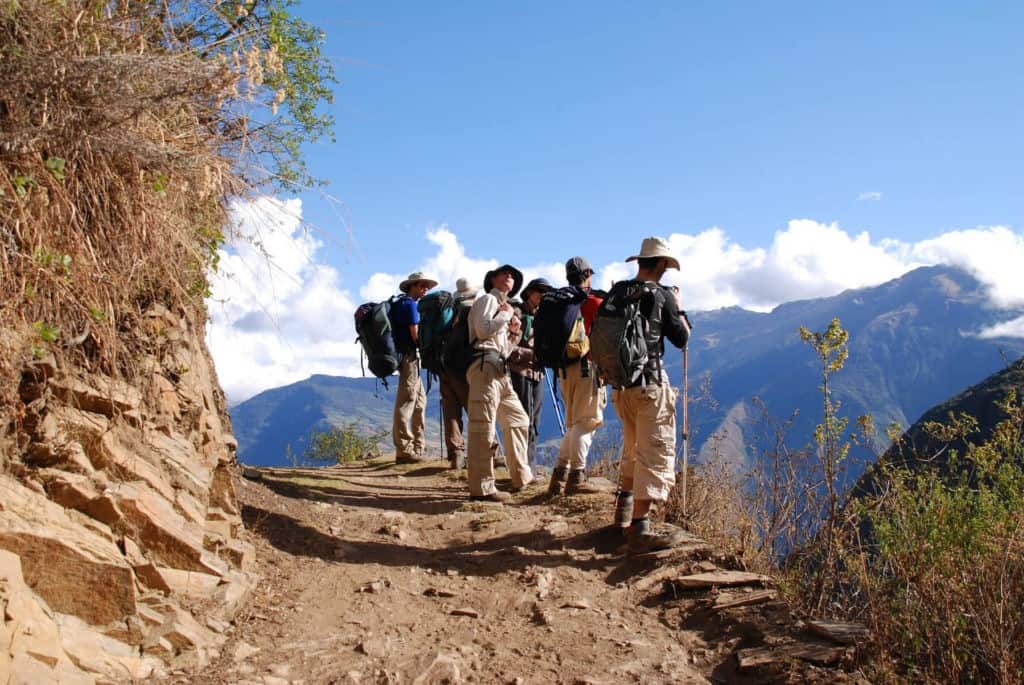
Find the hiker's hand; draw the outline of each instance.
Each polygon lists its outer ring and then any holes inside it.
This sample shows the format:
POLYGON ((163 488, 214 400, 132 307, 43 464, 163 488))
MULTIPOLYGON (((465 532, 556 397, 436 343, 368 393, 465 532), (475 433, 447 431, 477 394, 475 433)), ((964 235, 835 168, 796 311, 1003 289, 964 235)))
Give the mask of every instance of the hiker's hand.
POLYGON ((506 301, 499 306, 498 311, 501 312, 510 312, 514 310, 510 303, 506 301))
POLYGON ((521 331, 521 319, 517 316, 513 315, 508 324, 508 329, 511 334, 516 335, 521 331))

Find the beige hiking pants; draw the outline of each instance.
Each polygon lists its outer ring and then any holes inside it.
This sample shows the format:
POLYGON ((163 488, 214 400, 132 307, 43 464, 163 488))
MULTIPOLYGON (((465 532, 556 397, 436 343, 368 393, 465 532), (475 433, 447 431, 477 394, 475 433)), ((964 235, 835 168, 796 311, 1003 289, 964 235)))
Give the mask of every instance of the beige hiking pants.
POLYGON ((587 457, 596 429, 603 424, 603 413, 607 403, 605 388, 596 384, 592 365, 588 376, 584 377, 582 373, 582 362, 573 364, 566 368, 564 378, 560 378, 560 386, 565 404, 565 414, 566 432, 561 442, 557 460, 556 467, 568 467, 575 470, 586 468, 587 457))
POLYGON ((529 419, 513 389, 508 375, 498 370, 494 365, 474 360, 467 371, 469 386, 468 430, 467 451, 468 478, 470 494, 476 496, 488 495, 496 491, 491 445, 495 442, 495 421, 501 427, 511 484, 517 489, 534 480, 527 458, 529 419))
POLYGON ((662 385, 653 384, 613 391, 613 401, 622 424, 623 444, 620 466, 620 490, 633 492, 635 499, 664 502, 675 481, 675 391, 666 380, 662 385))
POLYGON ((396 458, 418 456, 423 453, 425 445, 425 425, 426 397, 420 377, 420 361, 414 353, 402 356, 399 369, 399 378, 393 415, 393 440, 396 452, 396 458))

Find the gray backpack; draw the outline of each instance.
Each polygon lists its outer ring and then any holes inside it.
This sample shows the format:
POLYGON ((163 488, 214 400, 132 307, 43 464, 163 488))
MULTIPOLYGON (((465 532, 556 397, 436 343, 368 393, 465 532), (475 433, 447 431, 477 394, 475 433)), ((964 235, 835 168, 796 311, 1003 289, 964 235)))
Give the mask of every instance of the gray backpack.
POLYGON ((617 389, 630 387, 642 381, 644 368, 649 360, 646 339, 648 323, 640 311, 641 299, 646 292, 653 292, 653 283, 627 282, 614 287, 598 309, 590 333, 590 356, 598 377, 607 384, 617 389))

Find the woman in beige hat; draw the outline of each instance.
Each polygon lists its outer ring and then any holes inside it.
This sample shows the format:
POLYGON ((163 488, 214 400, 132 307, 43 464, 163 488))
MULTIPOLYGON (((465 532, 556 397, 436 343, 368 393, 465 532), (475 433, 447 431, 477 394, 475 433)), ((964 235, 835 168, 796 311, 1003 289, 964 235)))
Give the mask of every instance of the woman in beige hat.
POLYGON ((396 349, 400 356, 399 378, 393 415, 393 438, 397 463, 416 463, 424 461, 426 396, 420 378, 420 363, 417 350, 419 317, 417 303, 427 291, 437 286, 438 282, 420 272, 414 272, 398 286, 402 294, 392 301, 390 309, 390 321, 396 349))

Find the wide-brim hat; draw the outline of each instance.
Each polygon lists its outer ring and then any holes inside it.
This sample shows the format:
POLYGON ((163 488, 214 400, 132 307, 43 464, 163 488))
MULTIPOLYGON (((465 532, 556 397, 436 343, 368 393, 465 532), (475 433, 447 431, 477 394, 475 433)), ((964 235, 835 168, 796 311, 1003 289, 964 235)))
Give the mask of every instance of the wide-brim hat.
POLYGON ((423 272, 414 272, 409 275, 409 277, 400 283, 399 290, 404 293, 407 293, 410 287, 415 284, 420 282, 428 284, 428 290, 438 286, 438 281, 428 277, 423 272))
POLYGON ((467 299, 474 298, 478 293, 478 289, 472 286, 467 278, 458 278, 456 282, 456 289, 454 294, 457 299, 467 299))
POLYGON ((492 282, 493 278, 501 272, 506 271, 510 272, 513 276, 514 280, 514 285, 512 290, 508 293, 508 297, 513 297, 518 294, 522 286, 523 280, 523 273, 511 265, 506 264, 487 272, 484 279, 484 291, 489 293, 493 287, 492 282))
POLYGON ((667 259, 669 268, 674 268, 678 270, 680 266, 678 259, 673 255, 667 242, 663 239, 659 237, 648 237, 643 240, 640 253, 626 258, 625 262, 635 261, 639 259, 650 258, 663 258, 667 259))
POLYGON ((543 294, 553 289, 553 286, 546 278, 540 277, 531 280, 523 289, 521 294, 523 298, 527 297, 531 291, 536 291, 543 294))

